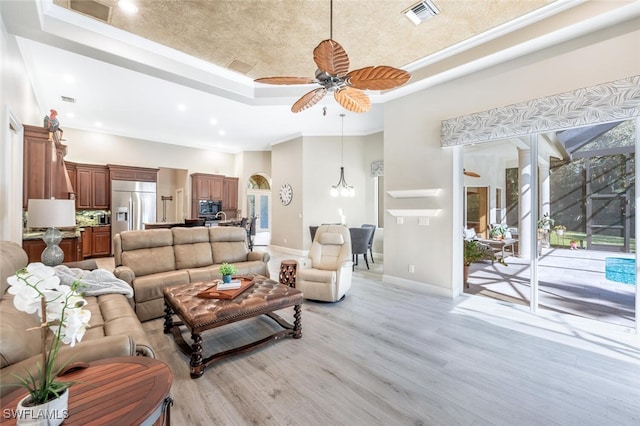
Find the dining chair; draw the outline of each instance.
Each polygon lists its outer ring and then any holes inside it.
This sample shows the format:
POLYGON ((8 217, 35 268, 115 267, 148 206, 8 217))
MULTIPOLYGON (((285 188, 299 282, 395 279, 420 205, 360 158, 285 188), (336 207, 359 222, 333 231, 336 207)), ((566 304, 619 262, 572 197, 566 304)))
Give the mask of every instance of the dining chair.
POLYGON ((362 227, 360 228, 372 228, 374 232, 372 232, 368 243, 368 247, 370 254, 370 256, 372 263, 375 263, 372 251, 372 247, 374 240, 376 225, 370 224, 364 224, 360 226, 362 227))
POLYGON ((370 237, 374 230, 370 228, 349 228, 351 239, 352 256, 352 260, 353 264, 352 269, 355 269, 355 267, 358 263, 358 255, 362 254, 366 264, 368 270, 369 268, 368 260, 367 258, 368 244, 370 237))

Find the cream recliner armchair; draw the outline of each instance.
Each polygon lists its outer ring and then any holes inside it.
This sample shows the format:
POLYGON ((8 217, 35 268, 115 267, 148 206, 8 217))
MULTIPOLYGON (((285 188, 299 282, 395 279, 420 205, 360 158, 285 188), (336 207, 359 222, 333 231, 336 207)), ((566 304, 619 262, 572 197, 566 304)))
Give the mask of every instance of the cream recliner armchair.
POLYGON ((351 287, 352 273, 352 264, 351 241, 349 229, 342 225, 320 225, 317 230, 305 266, 297 272, 296 288, 302 291, 306 299, 331 302, 339 301, 351 287))

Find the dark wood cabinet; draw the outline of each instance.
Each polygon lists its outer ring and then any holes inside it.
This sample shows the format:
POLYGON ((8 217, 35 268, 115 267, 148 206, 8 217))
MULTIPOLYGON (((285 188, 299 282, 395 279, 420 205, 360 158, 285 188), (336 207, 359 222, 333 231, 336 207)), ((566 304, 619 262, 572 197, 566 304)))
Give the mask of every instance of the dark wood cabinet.
POLYGON ((158 168, 149 168, 108 164, 107 167, 109 173, 108 180, 115 180, 138 181, 147 182, 157 182, 158 168))
POLYGON ((210 200, 222 200, 223 196, 224 176, 218 175, 196 174, 192 174, 192 189, 195 188, 197 195, 197 199, 210 200))
POLYGON ((92 227, 85 227, 82 233, 82 257, 87 258, 92 256, 92 227))
POLYGON ((225 196, 230 196, 233 192, 233 182, 235 181, 235 203, 237 209, 238 200, 238 178, 230 178, 220 175, 212 175, 204 173, 193 173, 191 176, 191 217, 196 220, 200 212, 198 201, 203 200, 218 200, 222 201, 222 209, 225 211, 229 210, 226 205, 230 200, 225 201, 225 196))
POLYGON ((110 205, 110 195, 109 172, 106 166, 79 164, 75 164, 75 175, 76 209, 109 209, 110 205))
MULTIPOLYGON (((42 253, 47 245, 40 239, 36 239, 34 240, 23 240, 22 246, 28 256, 29 263, 36 262, 40 262, 42 253)), ((59 247, 63 250, 64 254, 63 262, 69 262, 82 260, 78 258, 79 248, 79 238, 63 238, 59 245, 59 247)))
POLYGON ((64 199, 69 199, 72 191, 64 160, 67 146, 48 140, 48 131, 40 127, 24 125, 23 177, 23 208, 27 208, 29 199, 47 199, 51 198, 64 199))
POLYGON ((109 256, 111 252, 111 226, 107 225, 108 226, 100 226, 92 228, 92 256, 109 256))
POLYGON ((238 185, 239 179, 235 177, 225 177, 224 180, 222 204, 223 208, 225 211, 238 209, 238 185))

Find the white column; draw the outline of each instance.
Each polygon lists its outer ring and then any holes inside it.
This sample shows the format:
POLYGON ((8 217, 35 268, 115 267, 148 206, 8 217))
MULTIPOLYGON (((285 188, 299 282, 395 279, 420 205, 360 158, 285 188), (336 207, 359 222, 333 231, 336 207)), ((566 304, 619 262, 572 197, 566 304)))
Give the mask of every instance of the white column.
POLYGON ((531 161, 531 154, 529 149, 518 149, 519 183, 519 222, 518 226, 519 238, 518 246, 519 252, 519 257, 527 259, 531 259, 531 221, 532 205, 530 193, 531 191, 531 170, 532 166, 531 161))
POLYGON ((540 208, 539 217, 543 217, 547 213, 550 217, 550 185, 549 164, 545 162, 540 162, 538 170, 539 170, 539 178, 540 186, 539 184, 540 198, 540 208))

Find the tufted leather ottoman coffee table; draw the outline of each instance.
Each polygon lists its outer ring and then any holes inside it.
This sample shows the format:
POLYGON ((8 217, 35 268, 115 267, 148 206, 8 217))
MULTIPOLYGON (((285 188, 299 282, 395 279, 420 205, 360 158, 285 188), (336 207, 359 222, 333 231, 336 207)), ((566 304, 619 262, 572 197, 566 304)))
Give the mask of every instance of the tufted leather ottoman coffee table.
POLYGON ((214 283, 204 282, 173 286, 164 289, 165 311, 164 334, 172 333, 176 343, 183 352, 191 357, 190 364, 190 374, 193 379, 202 376, 205 368, 212 363, 228 357, 285 337, 302 338, 301 316, 302 292, 259 275, 252 276, 254 284, 235 298, 230 300, 201 298, 197 294, 210 288, 214 283), (202 354, 202 332, 227 324, 259 316, 264 314, 277 322, 284 329, 259 340, 239 347, 216 353, 203 359, 202 354), (294 325, 273 312, 290 306, 294 306, 294 325), (191 333, 192 344, 188 344, 183 337, 180 328, 184 324, 191 333), (181 321, 174 322, 173 318, 175 314, 181 321))

